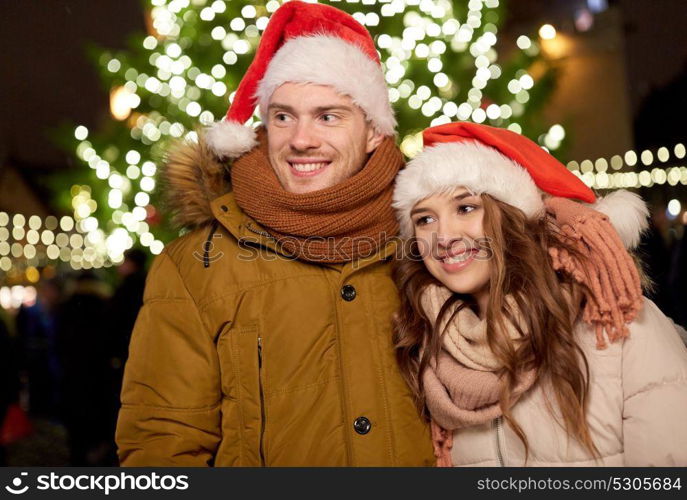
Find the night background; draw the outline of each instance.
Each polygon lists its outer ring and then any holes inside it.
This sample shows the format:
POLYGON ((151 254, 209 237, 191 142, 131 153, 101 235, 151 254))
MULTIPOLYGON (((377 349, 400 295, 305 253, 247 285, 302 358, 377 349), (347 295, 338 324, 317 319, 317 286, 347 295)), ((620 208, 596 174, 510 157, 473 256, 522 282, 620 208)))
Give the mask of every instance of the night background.
MULTIPOLYGON (((220 119, 251 58, 268 17, 282 2, 239 0, 24 0, 0 3, 0 110, 0 366, 2 370, 0 464, 21 466, 116 465, 113 435, 129 335, 141 300, 147 266, 178 233, 170 226, 157 181, 157 166, 168 140, 194 137, 196 127, 220 119)), ((687 244, 684 234, 687 223, 687 98, 687 5, 681 0, 364 0, 327 2, 356 16, 373 34, 384 63, 392 101, 399 120, 399 142, 405 155, 412 157, 420 148, 419 130, 452 120, 470 120, 509 128, 538 141, 601 195, 622 187, 637 192, 650 204, 651 226, 639 250, 655 287, 649 296, 677 323, 687 327, 687 244)))

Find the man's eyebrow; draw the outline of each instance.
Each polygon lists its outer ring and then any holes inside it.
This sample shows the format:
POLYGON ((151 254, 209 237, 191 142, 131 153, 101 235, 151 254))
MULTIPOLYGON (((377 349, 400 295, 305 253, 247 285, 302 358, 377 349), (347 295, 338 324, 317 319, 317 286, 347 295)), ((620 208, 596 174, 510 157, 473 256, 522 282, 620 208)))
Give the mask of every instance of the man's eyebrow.
MULTIPOLYGON (((465 198, 473 196, 475 194, 468 191, 465 191, 467 192, 458 195, 453 198, 455 201, 459 201, 465 198)), ((424 207, 417 207, 413 209, 412 209, 410 213, 410 217, 411 216, 417 213, 425 211, 429 211, 431 209, 424 207)))
POLYGON ((318 114, 334 111, 342 111, 351 112, 352 108, 348 106, 344 105, 332 105, 330 106, 323 106, 317 107, 313 110, 318 114))
MULTIPOLYGON (((348 106, 344 105, 333 105, 329 106, 319 106, 313 109, 314 113, 319 114, 327 112, 338 111, 342 111, 351 112, 352 108, 348 106)), ((295 110, 293 107, 286 104, 278 103, 271 103, 268 107, 268 111, 277 110, 285 111, 290 113, 295 114, 295 110)))
POLYGON ((271 103, 268 107, 268 111, 275 110, 281 110, 286 111, 292 113, 294 113, 294 108, 286 104, 276 103, 271 103))

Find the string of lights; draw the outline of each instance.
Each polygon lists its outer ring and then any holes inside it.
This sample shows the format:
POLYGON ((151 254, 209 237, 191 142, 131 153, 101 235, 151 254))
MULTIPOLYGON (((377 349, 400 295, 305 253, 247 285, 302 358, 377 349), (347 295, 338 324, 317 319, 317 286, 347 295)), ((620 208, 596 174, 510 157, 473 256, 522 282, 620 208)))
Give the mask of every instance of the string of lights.
MULTIPOLYGON (((580 162, 572 161, 567 164, 568 169, 574 172, 588 186, 596 190, 605 191, 619 189, 635 189, 666 185, 671 186, 687 186, 687 168, 684 164, 687 151, 684 144, 678 143, 673 148, 661 147, 655 151, 645 150, 639 152, 632 150, 627 151, 624 155, 615 155, 610 158, 599 158, 594 161, 588 159, 580 162), (667 165, 662 167, 657 165, 667 165)), ((674 220, 682 213, 683 207, 687 205, 676 198, 672 198, 667 202, 666 213, 668 219, 674 220)), ((681 219, 682 223, 687 224, 687 211, 681 219)))
MULTIPOLYGON (((41 277, 41 270, 60 262, 65 263, 75 270, 108 267, 112 264, 104 256, 102 231, 90 231, 86 235, 72 217, 68 216, 57 217, 52 215, 42 218, 36 215, 10 214, 0 211, 0 271, 4 276, 6 281, 37 283, 41 277)), ((11 293, 6 289, 3 301, 9 303, 11 297, 21 296, 16 290, 11 293)))
POLYGON ((685 144, 679 143, 672 148, 662 147, 654 152, 650 150, 637 151, 631 150, 622 155, 615 155, 609 159, 605 158, 599 158, 595 160, 571 161, 566 166, 582 179, 586 184, 594 189, 605 190, 647 187, 667 184, 671 186, 687 185, 687 167, 684 166, 686 151, 685 144), (629 166, 633 171, 620 171, 629 166), (671 165, 661 168, 661 164, 671 165))
POLYGON ((6 286, 0 287, 0 308, 7 310, 12 309, 16 310, 22 305, 30 306, 36 303, 37 291, 35 287, 31 285, 26 286, 22 285, 15 285, 13 286, 6 286))

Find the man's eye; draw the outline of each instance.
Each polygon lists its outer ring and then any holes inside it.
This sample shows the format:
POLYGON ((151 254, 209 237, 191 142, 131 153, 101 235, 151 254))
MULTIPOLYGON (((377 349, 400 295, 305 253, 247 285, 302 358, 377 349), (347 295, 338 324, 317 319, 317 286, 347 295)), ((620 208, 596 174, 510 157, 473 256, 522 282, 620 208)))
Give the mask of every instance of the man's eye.
POLYGON ((288 121, 288 115, 287 115, 283 113, 279 113, 275 115, 275 118, 277 121, 284 122, 288 121))
POLYGON ((336 115, 330 114, 326 114, 322 115, 322 120, 326 122, 332 122, 336 120, 336 115))

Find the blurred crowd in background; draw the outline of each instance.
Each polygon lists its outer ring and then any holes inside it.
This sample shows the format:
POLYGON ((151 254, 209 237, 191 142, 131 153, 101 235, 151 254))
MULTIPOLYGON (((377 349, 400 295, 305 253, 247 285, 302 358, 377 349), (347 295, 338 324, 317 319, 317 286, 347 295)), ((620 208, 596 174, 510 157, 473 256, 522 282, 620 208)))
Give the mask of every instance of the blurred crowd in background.
MULTIPOLYGON (((644 264, 648 275, 653 283, 653 289, 646 293, 661 309, 664 313, 670 317, 678 324, 687 328, 687 241, 685 230, 687 226, 687 221, 671 221, 665 204, 653 202, 650 206, 651 211, 650 228, 644 236, 640 245, 638 255, 644 264)), ((647 193, 640 193, 645 199, 651 195, 647 193)))
POLYGON ((39 282, 37 299, 32 306, 22 305, 14 317, 10 317, 0 309, 0 416, 5 415, 0 438, 0 465, 69 466, 116 466, 117 462, 114 436, 124 365, 126 361, 130 335, 143 298, 147 254, 139 250, 129 250, 122 265, 117 267, 118 283, 114 289, 94 270, 81 271, 65 279, 55 278, 39 282))

